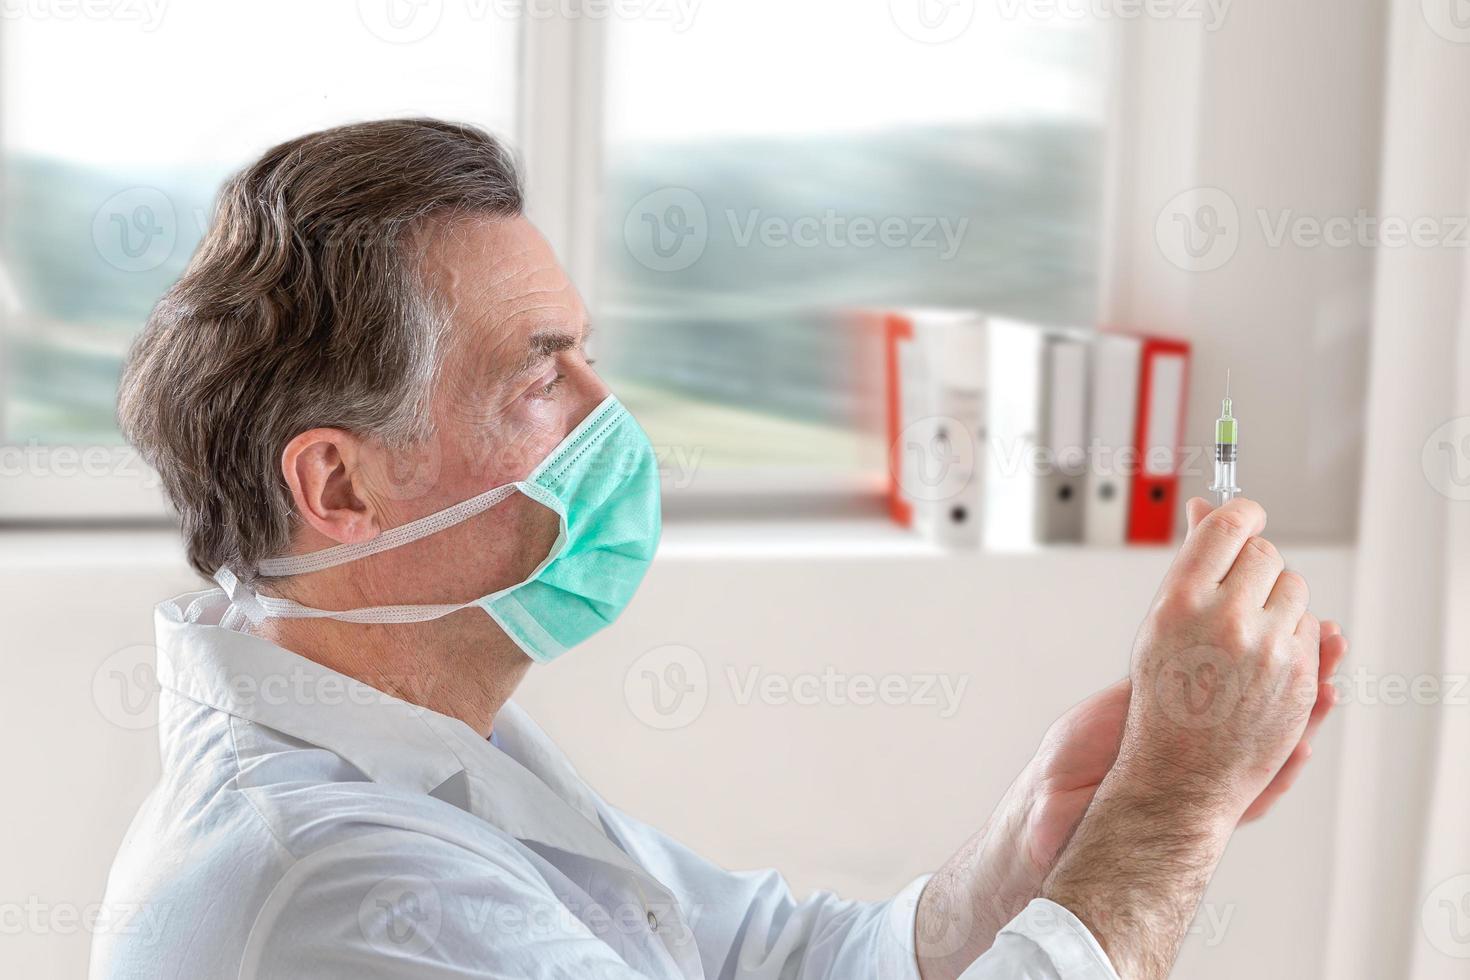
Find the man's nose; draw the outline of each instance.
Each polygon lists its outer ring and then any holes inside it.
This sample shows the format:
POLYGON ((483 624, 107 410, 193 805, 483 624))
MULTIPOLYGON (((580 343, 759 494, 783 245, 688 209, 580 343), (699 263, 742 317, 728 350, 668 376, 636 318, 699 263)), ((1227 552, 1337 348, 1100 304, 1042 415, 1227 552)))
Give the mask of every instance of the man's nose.
POLYGON ((565 382, 574 396, 571 402, 571 417, 568 431, 582 421, 599 405, 607 398, 612 391, 594 369, 584 361, 568 369, 565 382))

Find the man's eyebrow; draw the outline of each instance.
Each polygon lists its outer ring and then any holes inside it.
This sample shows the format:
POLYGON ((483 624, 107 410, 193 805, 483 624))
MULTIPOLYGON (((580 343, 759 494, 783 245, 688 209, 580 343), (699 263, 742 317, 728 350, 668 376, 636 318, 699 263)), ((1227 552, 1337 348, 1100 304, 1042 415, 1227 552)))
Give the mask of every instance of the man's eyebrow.
POLYGON ((542 362, 560 352, 576 349, 584 344, 591 335, 592 329, 590 324, 583 327, 580 334, 559 330, 544 330, 533 333, 528 339, 526 355, 512 376, 517 377, 533 370, 542 362))

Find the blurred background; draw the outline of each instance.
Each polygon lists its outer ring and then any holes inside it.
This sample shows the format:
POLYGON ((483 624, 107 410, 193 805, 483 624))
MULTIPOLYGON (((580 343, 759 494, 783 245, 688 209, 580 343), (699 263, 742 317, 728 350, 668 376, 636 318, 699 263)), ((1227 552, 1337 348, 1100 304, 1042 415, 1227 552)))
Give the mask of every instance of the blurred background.
MULTIPOLYGON (((99 928, 146 928, 146 916, 99 907, 111 855, 158 771, 151 615, 156 601, 195 587, 154 478, 120 441, 114 418, 115 383, 127 345, 205 232, 220 181, 277 141, 340 122, 411 114, 468 121, 504 135, 523 155, 533 219, 550 238, 593 309, 599 367, 660 448, 668 523, 659 560, 629 614, 577 656, 533 672, 521 699, 606 797, 731 867, 779 867, 797 887, 877 899, 938 864, 975 829, 1059 712, 1125 672, 1130 645, 1172 548, 1045 546, 1014 552, 940 548, 888 520, 882 349, 850 311, 959 307, 1077 331, 1129 331, 1184 339, 1193 349, 1180 441, 1207 452, 1227 368, 1242 429, 1241 483, 1271 511, 1270 535, 1312 584, 1314 611, 1342 621, 1353 641, 1338 710, 1303 781, 1266 821, 1237 837, 1199 914, 1176 976, 1470 978, 1470 789, 1456 771, 1470 745, 1470 64, 1470 6, 1463 0, 458 0, 11 0, 0 6, 0 592, 6 672, 0 698, 7 831, 0 849, 0 969, 12 976, 79 976, 99 928)), ((1184 470, 1180 497, 1205 492, 1208 469, 1184 470)))

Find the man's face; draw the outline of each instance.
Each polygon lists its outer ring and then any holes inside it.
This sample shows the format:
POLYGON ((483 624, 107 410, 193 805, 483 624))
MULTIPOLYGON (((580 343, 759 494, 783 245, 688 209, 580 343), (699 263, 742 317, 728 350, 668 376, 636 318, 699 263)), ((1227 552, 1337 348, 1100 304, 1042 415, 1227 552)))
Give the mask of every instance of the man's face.
MULTIPOLYGON (((589 329, 585 307, 546 242, 528 221, 519 219, 470 219, 430 233, 425 255, 425 274, 451 318, 441 373, 430 408, 437 432, 426 444, 411 451, 381 448, 367 455, 366 494, 381 515, 383 529, 422 517, 501 485, 524 479, 609 393, 591 368, 584 349, 589 329)), ((559 527, 556 514, 518 493, 482 514, 415 543, 384 553, 373 574, 392 579, 378 582, 376 591, 403 603, 467 602, 524 580, 548 554, 559 527)))

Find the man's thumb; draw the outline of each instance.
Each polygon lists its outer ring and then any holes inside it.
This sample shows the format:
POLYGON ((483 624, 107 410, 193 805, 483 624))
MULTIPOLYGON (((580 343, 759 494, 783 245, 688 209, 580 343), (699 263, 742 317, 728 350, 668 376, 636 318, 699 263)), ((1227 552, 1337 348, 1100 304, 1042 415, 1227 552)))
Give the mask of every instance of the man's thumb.
POLYGON ((1213 506, 1206 500, 1200 497, 1193 497, 1187 501, 1186 508, 1189 532, 1193 532, 1202 519, 1213 510, 1213 506))

